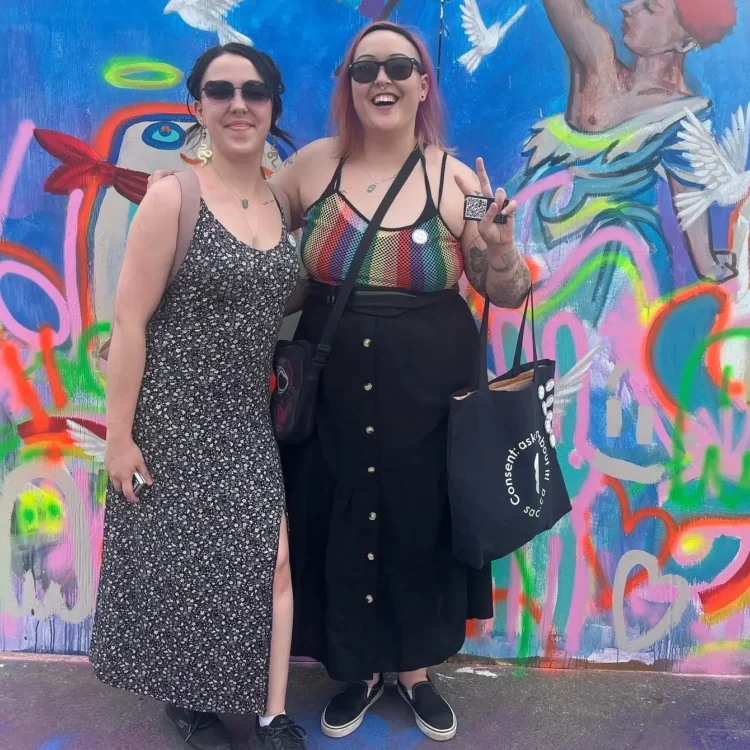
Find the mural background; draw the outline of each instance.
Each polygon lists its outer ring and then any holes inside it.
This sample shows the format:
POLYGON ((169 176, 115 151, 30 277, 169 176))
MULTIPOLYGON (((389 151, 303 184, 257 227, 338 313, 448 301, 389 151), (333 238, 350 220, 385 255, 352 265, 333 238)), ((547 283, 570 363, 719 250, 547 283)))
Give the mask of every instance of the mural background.
MULTIPOLYGON (((0 53, 0 375, 0 650, 77 654, 88 649, 100 551, 105 476, 100 463, 75 444, 69 431, 83 428, 104 437, 104 379, 90 350, 107 334, 115 284, 140 178, 112 166, 143 172, 182 165, 182 132, 187 126, 183 77, 203 49, 242 34, 277 59, 287 84, 284 124, 302 145, 326 133, 327 102, 347 39, 368 20, 384 14, 420 29, 440 63, 440 86, 449 108, 451 141, 465 162, 483 155, 495 184, 508 184, 522 200, 518 234, 540 286, 540 330, 544 355, 558 359, 557 445, 575 509, 556 529, 495 566, 496 619, 470 627, 464 653, 523 663, 574 667, 594 663, 731 674, 746 671, 750 659, 750 423, 747 418, 748 217, 741 148, 725 205, 709 207, 711 240, 686 248, 665 177, 695 165, 684 154, 685 104, 644 115, 593 137, 566 127, 569 65, 540 0, 477 0, 485 24, 512 22, 501 41, 470 73, 472 45, 461 25, 461 0, 237 0, 130 0, 121 4, 12 0, 0 19, 3 43, 0 53), (712 258, 711 251, 734 250, 737 276, 720 284, 698 278, 692 257, 712 258), (225 19, 205 11, 231 5, 225 19)), ((718 138, 750 100, 750 79, 739 73, 747 67, 750 17, 741 6, 736 27, 721 43, 687 54, 687 83, 706 103, 692 102, 698 125, 718 138)), ((492 312, 493 369, 504 371, 518 326, 517 312, 492 312)), ((619 56, 627 63, 633 56, 623 44, 619 3, 591 0, 590 9, 612 35, 619 56)), ((478 299, 467 289, 468 302, 478 312, 478 299)))

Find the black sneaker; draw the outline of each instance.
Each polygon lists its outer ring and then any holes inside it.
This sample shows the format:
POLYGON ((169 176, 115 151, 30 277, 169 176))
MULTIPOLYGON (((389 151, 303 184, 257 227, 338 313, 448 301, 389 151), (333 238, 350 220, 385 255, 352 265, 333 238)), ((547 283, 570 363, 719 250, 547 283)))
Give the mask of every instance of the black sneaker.
POLYGON ((381 673, 379 681, 371 688, 364 682, 349 683, 345 689, 331 700, 323 713, 321 720, 321 728, 324 735, 333 738, 343 738, 356 731, 362 723, 368 710, 383 694, 385 687, 384 679, 381 673))
POLYGON ((267 727, 261 727, 258 720, 256 724, 256 735, 258 739, 259 745, 262 750, 305 750, 304 740, 308 733, 283 713, 274 719, 267 727))
POLYGON ((187 745, 198 750, 232 750, 231 739, 228 732, 216 714, 194 711, 167 704, 165 708, 165 712, 187 745))
POLYGON ((445 699, 439 694, 429 679, 425 681, 416 683, 412 690, 412 699, 404 686, 398 681, 398 692, 413 710, 419 729, 430 738, 437 741, 448 741, 455 737, 457 729, 457 719, 452 709, 445 699))

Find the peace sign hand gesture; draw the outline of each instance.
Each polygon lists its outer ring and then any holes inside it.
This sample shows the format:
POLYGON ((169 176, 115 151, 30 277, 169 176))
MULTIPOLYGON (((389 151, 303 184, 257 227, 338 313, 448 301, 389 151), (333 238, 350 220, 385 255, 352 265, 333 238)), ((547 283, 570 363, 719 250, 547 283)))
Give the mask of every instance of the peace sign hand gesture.
MULTIPOLYGON (((515 224, 514 214, 517 208, 516 200, 510 200, 507 206, 502 207, 506 200, 506 191, 502 188, 498 188, 494 194, 484 164, 483 160, 480 156, 476 161, 476 169, 482 196, 489 198, 494 198, 485 215, 478 225, 478 230, 481 238, 487 244, 490 255, 494 249, 506 249, 513 244, 515 224), (495 223, 495 219, 499 214, 508 218, 505 224, 495 223)), ((465 196, 476 195, 476 187, 459 174, 455 178, 457 184, 465 196)))

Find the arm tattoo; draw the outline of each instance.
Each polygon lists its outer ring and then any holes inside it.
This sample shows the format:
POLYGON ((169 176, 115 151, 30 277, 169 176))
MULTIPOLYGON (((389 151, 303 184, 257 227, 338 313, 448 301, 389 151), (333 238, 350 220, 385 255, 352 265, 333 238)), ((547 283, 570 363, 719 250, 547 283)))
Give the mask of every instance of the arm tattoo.
POLYGON ((489 262, 486 250, 480 248, 475 246, 472 246, 469 251, 470 261, 470 269, 484 284, 488 270, 489 262))
POLYGON ((516 307, 522 300, 528 290, 530 282, 530 275, 526 264, 514 247, 502 254, 498 265, 491 263, 487 250, 473 244, 469 249, 468 258, 467 276, 471 284, 480 294, 488 296, 493 304, 503 307, 516 307))
POLYGON ((500 265, 495 265, 488 260, 490 268, 497 273, 506 274, 512 271, 520 262, 520 257, 513 246, 511 248, 508 252, 501 255, 500 260, 500 265))

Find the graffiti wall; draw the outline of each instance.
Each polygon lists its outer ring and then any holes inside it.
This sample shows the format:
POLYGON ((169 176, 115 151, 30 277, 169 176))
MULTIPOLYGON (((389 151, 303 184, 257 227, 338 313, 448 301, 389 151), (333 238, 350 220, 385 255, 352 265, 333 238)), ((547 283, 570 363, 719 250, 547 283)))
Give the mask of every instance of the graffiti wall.
MULTIPOLYGON (((748 146, 750 15, 740 2, 680 0, 387 0, 233 0, 132 0, 122 6, 13 0, 2 17, 0 159, 0 650, 81 653, 88 649, 99 564, 105 481, 99 446, 106 434, 105 379, 94 351, 107 333, 126 232, 151 170, 188 164, 184 78, 196 56, 218 41, 247 40, 275 56, 287 82, 284 123, 301 145, 326 133, 327 101, 347 39, 370 18, 390 17, 421 29, 439 63, 440 87, 449 107, 451 142, 467 163, 483 155, 495 184, 505 184, 520 202, 517 234, 537 283, 537 332, 543 355, 558 360, 554 429, 574 512, 550 532, 495 566, 496 618, 470 627, 464 652, 470 655, 554 666, 619 665, 690 672, 740 673, 750 665, 750 180, 748 146)), ((508 368, 519 323, 518 312, 492 311, 492 370, 508 368)), ((476 313, 481 304, 469 288, 465 296, 476 313)), ((270 172, 280 166, 270 150, 265 164, 270 172)))

